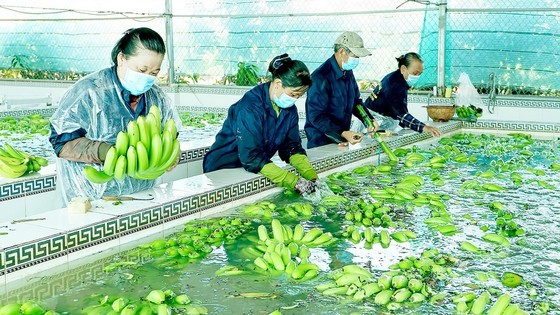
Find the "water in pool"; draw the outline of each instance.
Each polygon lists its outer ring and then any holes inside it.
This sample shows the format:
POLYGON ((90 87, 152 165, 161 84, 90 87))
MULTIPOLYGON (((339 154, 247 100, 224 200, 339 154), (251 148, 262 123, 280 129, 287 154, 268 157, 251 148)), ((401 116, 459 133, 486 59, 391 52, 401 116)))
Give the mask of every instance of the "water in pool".
MULTIPOLYGON (((560 300, 560 244, 557 239, 557 217, 560 212, 560 156, 556 141, 536 141, 522 134, 499 137, 487 135, 457 134, 429 147, 396 150, 401 162, 395 166, 375 166, 366 164, 352 170, 333 173, 321 181, 334 192, 321 191, 322 200, 281 194, 255 204, 234 209, 220 217, 188 223, 183 231, 163 239, 151 240, 145 245, 114 257, 103 265, 104 271, 83 282, 75 282, 70 290, 38 302, 46 308, 69 314, 112 314, 124 314, 111 310, 116 298, 122 297, 125 304, 135 304, 134 315, 153 303, 153 297, 145 298, 154 290, 171 290, 177 295, 186 294, 193 305, 203 306, 211 314, 310 314, 452 314, 458 310, 473 311, 486 303, 485 311, 508 304, 512 313, 517 307, 531 314, 556 314, 560 300), (319 228, 320 241, 306 234, 314 228, 319 228)), ((188 313, 171 298, 166 298, 176 314, 188 313)), ((188 315, 205 310, 189 308, 188 315)), ((152 305, 149 314, 158 309, 152 305)))

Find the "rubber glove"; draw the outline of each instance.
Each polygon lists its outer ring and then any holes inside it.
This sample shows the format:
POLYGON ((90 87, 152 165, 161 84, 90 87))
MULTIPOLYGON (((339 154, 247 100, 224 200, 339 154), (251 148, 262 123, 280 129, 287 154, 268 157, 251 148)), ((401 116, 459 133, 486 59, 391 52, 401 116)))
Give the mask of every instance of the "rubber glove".
POLYGON ((295 167, 299 174, 304 178, 308 180, 316 180, 318 177, 316 172, 312 166, 311 165, 307 156, 303 154, 295 154, 291 156, 290 155, 289 161, 291 165, 295 167))
POLYGON ((259 173, 264 176, 271 180, 275 185, 291 189, 294 189, 298 180, 298 176, 286 170, 279 167, 273 163, 266 163, 259 173))

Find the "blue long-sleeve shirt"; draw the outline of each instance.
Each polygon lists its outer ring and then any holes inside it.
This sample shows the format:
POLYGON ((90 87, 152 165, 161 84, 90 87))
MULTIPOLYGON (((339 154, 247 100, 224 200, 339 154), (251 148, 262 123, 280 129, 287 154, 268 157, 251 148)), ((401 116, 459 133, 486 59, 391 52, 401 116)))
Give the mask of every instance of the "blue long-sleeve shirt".
POLYGON ((409 87, 400 70, 397 70, 384 77, 379 85, 374 90, 371 96, 367 98, 364 105, 368 108, 382 115, 390 117, 399 121, 399 125, 404 128, 408 128, 418 132, 422 132, 425 124, 417 119, 408 112, 407 101, 409 87))
POLYGON ((299 133, 298 122, 298 115, 296 105, 286 109, 280 109, 278 117, 271 102, 269 92, 270 83, 264 83, 250 90, 236 103, 229 108, 227 118, 218 134, 214 143, 204 158, 203 169, 205 173, 221 169, 242 167, 249 172, 256 173, 260 172, 264 165, 271 162, 271 158, 278 152, 281 159, 288 163, 291 156, 298 153, 305 154, 299 133))
POLYGON ((308 142, 307 148, 311 148, 327 144, 347 141, 340 136, 342 132, 350 129, 352 114, 361 119, 361 117, 355 106, 362 103, 358 86, 352 71, 342 71, 338 65, 333 55, 312 73, 313 84, 307 92, 306 107, 306 117, 305 130, 308 142))
MULTIPOLYGON (((145 97, 139 97, 137 107, 135 112, 130 105, 131 101, 130 102, 131 93, 123 87, 118 78, 116 70, 116 67, 112 67, 112 74, 113 80, 117 86, 118 90, 124 101, 127 106, 128 110, 134 115, 135 119, 142 115, 147 115, 147 109, 145 105, 145 97)), ((82 128, 70 133, 57 134, 52 124, 50 125, 51 133, 49 139, 52 145, 56 155, 58 156, 64 145, 66 143, 72 140, 86 136, 86 131, 82 128)))

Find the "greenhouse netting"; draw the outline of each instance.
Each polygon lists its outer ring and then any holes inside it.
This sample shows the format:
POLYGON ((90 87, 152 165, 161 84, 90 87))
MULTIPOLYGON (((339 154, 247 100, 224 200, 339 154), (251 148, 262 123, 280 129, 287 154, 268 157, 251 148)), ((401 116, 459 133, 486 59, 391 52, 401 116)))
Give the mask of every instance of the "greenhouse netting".
POLYGON ((462 71, 468 73, 475 84, 484 91, 490 74, 494 72, 501 94, 557 95, 560 83, 560 6, 557 0, 498 0, 494 1, 472 0, 425 1, 293 0, 165 0, 141 2, 105 0, 92 2, 63 1, 11 1, 0 1, 0 77, 22 79, 75 80, 86 74, 110 65, 110 51, 117 40, 127 28, 146 26, 158 31, 167 40, 169 52, 162 81, 168 82, 170 73, 174 75, 171 81, 175 83, 224 84, 236 83, 239 68, 254 69, 260 77, 265 77, 268 60, 287 51, 293 58, 303 60, 312 71, 333 54, 333 41, 342 32, 348 30, 358 32, 373 55, 362 59, 354 75, 367 86, 397 68, 395 57, 409 51, 418 51, 425 60, 425 70, 419 81, 419 87, 430 88, 436 84, 455 85, 462 71), (439 47, 440 39, 445 39, 445 46, 439 47))

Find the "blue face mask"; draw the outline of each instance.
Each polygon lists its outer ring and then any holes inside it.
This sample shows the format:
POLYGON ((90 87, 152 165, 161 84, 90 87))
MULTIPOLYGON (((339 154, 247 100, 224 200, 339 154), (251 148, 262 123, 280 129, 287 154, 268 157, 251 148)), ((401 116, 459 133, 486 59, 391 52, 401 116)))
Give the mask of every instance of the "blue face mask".
POLYGON ((137 72, 132 70, 128 68, 124 77, 121 83, 125 89, 129 91, 133 95, 140 95, 144 93, 150 89, 153 85, 156 79, 155 77, 147 74, 137 72))
POLYGON ((359 64, 359 58, 348 56, 349 57, 347 62, 342 62, 342 68, 345 70, 352 70, 356 68, 359 64))
POLYGON ((415 75, 409 74, 408 79, 406 81, 409 86, 413 86, 418 80, 420 76, 421 75, 415 75))
POLYGON ((274 95, 273 99, 275 104, 280 108, 285 109, 290 107, 294 105, 297 100, 296 98, 291 97, 285 93, 283 92, 279 98, 275 95, 274 95))

